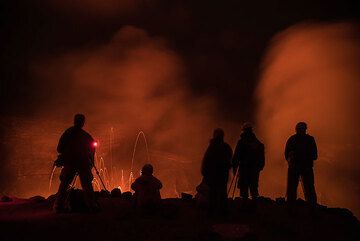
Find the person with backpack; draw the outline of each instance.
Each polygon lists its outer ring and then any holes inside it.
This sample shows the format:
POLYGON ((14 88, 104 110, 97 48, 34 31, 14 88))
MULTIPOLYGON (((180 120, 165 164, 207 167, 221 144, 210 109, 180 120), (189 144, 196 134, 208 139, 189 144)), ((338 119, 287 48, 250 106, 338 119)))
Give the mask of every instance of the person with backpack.
POLYGON ((249 195, 249 189, 252 199, 254 200, 258 198, 259 194, 258 190, 259 176, 265 165, 264 144, 259 141, 253 131, 252 123, 245 123, 242 127, 242 133, 238 142, 235 149, 234 155, 232 160, 232 164, 234 176, 238 175, 238 185, 237 185, 240 190, 240 195, 244 200, 248 199, 249 195))

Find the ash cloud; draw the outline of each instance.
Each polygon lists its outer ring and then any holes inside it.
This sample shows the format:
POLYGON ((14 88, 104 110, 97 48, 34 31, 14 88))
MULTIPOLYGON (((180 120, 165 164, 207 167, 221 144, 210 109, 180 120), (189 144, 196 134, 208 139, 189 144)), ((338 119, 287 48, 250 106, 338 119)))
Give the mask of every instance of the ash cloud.
MULTIPOLYGON (((114 127, 114 166, 128 170, 130 166, 132 149, 137 132, 141 130, 146 133, 150 151, 151 161, 155 166, 155 172, 170 190, 166 191, 165 196, 175 195, 177 189, 193 190, 199 179, 199 167, 202 153, 205 147, 214 124, 215 111, 211 108, 212 102, 210 98, 205 96, 189 96, 185 80, 186 73, 181 60, 162 38, 150 37, 144 30, 129 25, 120 29, 108 44, 89 49, 79 49, 58 57, 40 59, 31 63, 30 70, 39 87, 38 94, 43 101, 37 108, 31 118, 14 120, 16 128, 12 135, 16 137, 13 144, 12 163, 17 166, 18 176, 23 176, 28 181, 26 185, 21 184, 19 178, 12 191, 16 195, 28 195, 45 192, 52 159, 56 157, 55 149, 57 141, 62 131, 72 124, 72 118, 75 113, 84 113, 87 118, 86 129, 96 138, 100 140, 99 154, 109 163, 109 128, 114 127), (32 175, 37 173, 43 178, 36 183, 32 175), (192 168, 190 173, 186 173, 188 167, 192 168), (181 178, 183 183, 176 184, 181 178), (31 147, 25 144, 31 142, 31 147)), ((144 144, 140 142, 138 153, 135 160, 135 175, 147 159, 144 144)))
POLYGON ((285 194, 286 176, 286 163, 283 156, 283 151, 286 140, 294 131, 295 124, 299 121, 307 121, 309 128, 309 133, 315 136, 319 150, 319 158, 315 163, 316 186, 320 202, 325 205, 340 206, 346 207, 360 214, 359 175, 360 167, 359 162, 360 154, 359 129, 360 117, 358 103, 360 103, 360 72, 358 67, 360 63, 360 45, 359 26, 353 23, 341 22, 343 23, 305 23, 294 26, 276 35, 273 39, 263 63, 263 71, 257 90, 258 109, 257 121, 267 147, 267 167, 264 174, 263 182, 265 194, 278 196, 285 194))

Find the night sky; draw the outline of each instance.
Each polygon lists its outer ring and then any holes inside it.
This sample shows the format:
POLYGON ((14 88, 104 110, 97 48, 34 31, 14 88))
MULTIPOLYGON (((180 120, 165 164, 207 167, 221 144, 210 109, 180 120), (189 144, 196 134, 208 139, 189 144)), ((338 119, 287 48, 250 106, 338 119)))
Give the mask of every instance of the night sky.
POLYGON ((322 1, 228 1, 221 2, 203 1, 163 1, 159 0, 141 1, 96 1, 92 0, 80 1, 1 1, 1 8, 1 86, 1 114, 28 115, 37 110, 37 105, 48 98, 42 84, 29 74, 28 68, 31 61, 45 57, 52 58, 68 52, 74 49, 95 46, 107 42, 120 27, 130 25, 146 30, 149 35, 163 38, 182 59, 186 67, 187 83, 194 95, 210 94, 216 98, 224 116, 231 120, 237 120, 241 118, 252 119, 254 111, 253 90, 259 75, 259 66, 271 37, 278 32, 294 24, 304 21, 325 21, 356 20, 359 16, 359 7, 353 4, 357 1, 340 0, 322 1))

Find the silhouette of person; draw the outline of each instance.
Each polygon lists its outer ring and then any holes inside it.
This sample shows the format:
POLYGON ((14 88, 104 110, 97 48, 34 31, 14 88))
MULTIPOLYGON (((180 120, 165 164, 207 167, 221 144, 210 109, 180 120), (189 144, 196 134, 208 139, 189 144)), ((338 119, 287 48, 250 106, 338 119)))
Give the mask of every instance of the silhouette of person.
POLYGON ((247 200, 249 196, 249 189, 252 199, 255 200, 259 195, 258 186, 260 171, 263 170, 265 163, 264 148, 264 144, 260 142, 254 133, 251 123, 245 123, 242 127, 242 133, 238 142, 236 146, 232 162, 233 172, 235 176, 238 172, 238 187, 240 190, 240 196, 245 200, 247 200))
POLYGON ((224 131, 219 128, 214 130, 212 138, 203 158, 201 172, 203 176, 203 180, 209 188, 209 211, 211 215, 217 213, 221 214, 225 214, 227 210, 227 186, 229 170, 231 166, 232 149, 224 140, 224 131))
POLYGON ((153 166, 150 164, 145 164, 142 168, 141 172, 141 176, 137 178, 131 186, 131 187, 135 192, 135 204, 137 208, 144 209, 153 209, 159 207, 161 203, 161 199, 160 190, 162 188, 162 184, 160 180, 153 176, 153 166))
POLYGON ((287 201, 292 202, 296 201, 297 195, 297 189, 300 177, 301 178, 303 186, 304 195, 306 200, 307 201, 313 204, 317 204, 317 198, 315 190, 314 181, 313 165, 314 161, 318 158, 317 151, 317 146, 314 137, 306 133, 307 129, 307 124, 304 122, 299 122, 296 126, 296 134, 290 137, 287 141, 285 149, 285 158, 288 163, 287 193, 287 201))
POLYGON ((99 208, 97 203, 95 200, 94 192, 92 184, 93 176, 91 170, 94 164, 94 157, 95 151, 94 140, 91 135, 86 132, 83 128, 85 121, 85 116, 82 114, 76 114, 74 117, 74 125, 66 130, 62 135, 59 141, 57 148, 63 167, 60 176, 60 183, 53 209, 56 213, 67 212, 65 205, 67 194, 67 190, 77 173, 79 176, 82 188, 85 194, 85 201, 89 211, 95 211, 99 208))

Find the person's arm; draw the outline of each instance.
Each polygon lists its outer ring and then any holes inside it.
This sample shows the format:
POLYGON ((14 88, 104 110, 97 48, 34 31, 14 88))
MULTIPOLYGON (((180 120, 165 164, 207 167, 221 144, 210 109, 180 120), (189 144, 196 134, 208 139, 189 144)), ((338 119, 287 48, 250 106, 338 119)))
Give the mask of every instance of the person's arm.
POLYGON ((311 146, 312 154, 312 158, 313 160, 317 160, 318 156, 318 152, 316 142, 314 138, 314 137, 311 138, 311 142, 312 148, 311 146))
POLYGON ((289 161, 289 154, 291 150, 291 143, 290 145, 291 141, 291 138, 289 138, 286 143, 284 154, 286 160, 289 161))
POLYGON ((94 166, 95 164, 95 156, 96 146, 94 144, 95 141, 91 135, 89 133, 89 141, 90 145, 89 154, 91 165, 94 166))
POLYGON ((138 191, 138 187, 139 183, 138 185, 138 179, 136 179, 131 185, 131 189, 135 191, 136 193, 138 191))
POLYGON ((157 189, 159 189, 160 190, 163 186, 160 180, 156 178, 157 182, 157 189))
POLYGON ((58 143, 57 148, 57 152, 61 154, 64 152, 67 144, 68 140, 69 133, 67 129, 61 136, 58 143))
POLYGON ((203 158, 202 162, 201 171, 202 176, 205 176, 207 174, 208 166, 210 151, 210 146, 209 146, 206 151, 203 158))

